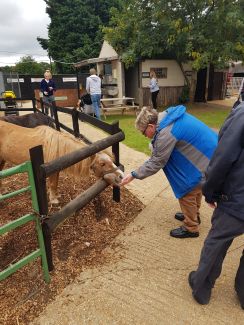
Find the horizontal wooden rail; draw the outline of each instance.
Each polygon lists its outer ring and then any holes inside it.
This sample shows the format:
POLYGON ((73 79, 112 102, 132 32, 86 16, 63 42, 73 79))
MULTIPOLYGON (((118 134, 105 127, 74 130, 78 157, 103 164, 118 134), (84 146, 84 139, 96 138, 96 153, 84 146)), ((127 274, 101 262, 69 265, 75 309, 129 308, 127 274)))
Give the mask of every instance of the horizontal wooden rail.
POLYGON ((83 192, 74 199, 67 204, 60 210, 52 215, 46 222, 51 232, 52 232, 66 219, 72 215, 77 211, 82 208, 105 189, 108 185, 105 181, 100 179, 94 184, 85 191, 83 192))

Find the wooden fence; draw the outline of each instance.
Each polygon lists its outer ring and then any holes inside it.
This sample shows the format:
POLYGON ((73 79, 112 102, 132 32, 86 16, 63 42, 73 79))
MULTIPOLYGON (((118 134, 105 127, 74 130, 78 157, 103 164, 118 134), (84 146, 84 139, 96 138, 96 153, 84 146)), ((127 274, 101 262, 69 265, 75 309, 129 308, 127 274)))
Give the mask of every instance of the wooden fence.
MULTIPOLYGON (((112 146, 112 151, 115 157, 115 163, 120 169, 124 169, 119 160, 119 142, 125 138, 123 131, 119 127, 119 122, 109 124, 93 117, 73 109, 62 107, 53 106, 54 120, 57 130, 63 129, 86 142, 89 146, 73 152, 47 163, 44 162, 42 146, 40 146, 30 149, 30 154, 35 181, 40 214, 41 219, 48 264, 49 271, 53 270, 54 266, 53 267, 51 240, 52 232, 67 218, 82 208, 106 188, 108 185, 104 180, 100 179, 84 192, 71 201, 60 210, 52 215, 48 215, 48 203, 46 185, 46 178, 53 174, 62 170, 100 151, 112 146), (80 134, 79 125, 79 120, 90 124, 97 127, 111 135, 93 143, 88 139, 84 135, 80 134), (65 113, 72 116, 73 130, 59 121, 59 112, 65 113)), ((113 200, 120 202, 120 191, 119 187, 113 187, 113 200)), ((37 111, 35 104, 37 100, 32 99, 33 108, 14 109, 18 111, 37 111)), ((41 101, 42 113, 45 110, 41 101)))
MULTIPOLYGON (((179 98, 182 94, 183 86, 177 86, 179 87, 174 86, 176 87, 160 87, 160 89, 159 93, 157 97, 157 102, 158 106, 165 106, 172 105, 178 103, 179 103, 179 98)), ((151 104, 151 96, 150 89, 148 88, 140 88, 139 91, 139 105, 140 107, 145 106, 150 106, 151 104)))

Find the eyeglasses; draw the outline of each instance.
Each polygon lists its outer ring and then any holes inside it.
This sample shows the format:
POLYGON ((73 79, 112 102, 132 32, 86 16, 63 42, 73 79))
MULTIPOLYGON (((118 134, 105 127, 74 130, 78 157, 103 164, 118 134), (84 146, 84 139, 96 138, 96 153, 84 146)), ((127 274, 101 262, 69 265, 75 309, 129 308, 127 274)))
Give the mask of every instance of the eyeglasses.
POLYGON ((142 133, 145 137, 145 134, 149 124, 147 124, 147 125, 143 132, 142 133))

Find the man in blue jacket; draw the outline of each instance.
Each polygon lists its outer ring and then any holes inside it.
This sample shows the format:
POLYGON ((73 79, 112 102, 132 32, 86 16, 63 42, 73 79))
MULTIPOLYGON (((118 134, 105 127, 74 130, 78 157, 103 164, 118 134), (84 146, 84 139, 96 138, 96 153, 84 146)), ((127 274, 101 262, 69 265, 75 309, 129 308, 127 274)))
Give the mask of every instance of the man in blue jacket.
MULTIPOLYGON (((220 131, 218 145, 207 169, 206 177, 206 181, 203 186, 203 192, 206 201, 214 210, 212 218, 212 226, 206 239, 202 250, 199 265, 196 271, 192 271, 189 275, 189 281, 194 299, 200 304, 208 304, 211 296, 211 292, 216 280, 220 275, 224 258, 234 238, 244 233, 244 103, 241 103, 227 118, 220 131)), ((244 310, 244 250, 239 265, 235 280, 235 288, 242 307, 244 310)))
POLYGON ((170 184, 179 203, 184 216, 183 223, 181 227, 171 230, 170 235, 177 238, 199 237, 199 211, 201 203, 202 194, 201 185, 204 180, 204 174, 213 153, 217 144, 217 134, 202 122, 186 112, 186 108, 181 105, 175 107, 171 107, 159 114, 153 109, 146 107, 142 109, 136 120, 135 125, 138 130, 147 137, 151 139, 152 149, 152 155, 144 164, 134 171, 133 171, 123 179, 121 185, 126 185, 134 179, 143 179, 156 173, 162 168, 170 184))

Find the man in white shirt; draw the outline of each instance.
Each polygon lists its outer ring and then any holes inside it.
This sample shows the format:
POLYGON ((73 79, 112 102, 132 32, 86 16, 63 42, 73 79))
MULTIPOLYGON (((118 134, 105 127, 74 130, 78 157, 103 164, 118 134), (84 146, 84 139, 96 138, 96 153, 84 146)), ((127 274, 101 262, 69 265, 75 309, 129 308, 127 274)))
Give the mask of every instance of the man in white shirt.
POLYGON ((96 71, 93 67, 91 70, 90 68, 90 76, 87 78, 86 83, 86 89, 87 91, 91 96, 92 103, 96 118, 101 119, 100 109, 101 89, 101 78, 96 75, 96 71))

